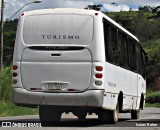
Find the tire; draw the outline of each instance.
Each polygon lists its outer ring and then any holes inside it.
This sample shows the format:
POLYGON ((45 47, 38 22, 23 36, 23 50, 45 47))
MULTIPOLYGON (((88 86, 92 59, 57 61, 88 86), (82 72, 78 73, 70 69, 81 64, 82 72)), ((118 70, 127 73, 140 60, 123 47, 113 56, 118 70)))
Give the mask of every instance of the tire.
POLYGON ((110 119, 111 123, 116 124, 118 122, 119 114, 119 103, 117 103, 116 108, 115 110, 111 111, 111 121, 110 119))
POLYGON ((110 111, 108 110, 100 110, 98 113, 98 117, 99 121, 106 123, 108 123, 110 120, 110 111))
POLYGON ((39 115, 42 127, 43 126, 52 126, 55 122, 58 123, 60 121, 61 117, 61 113, 62 112, 58 111, 52 107, 50 107, 40 106, 39 109, 39 115))
POLYGON ((131 113, 131 119, 139 119, 140 113, 140 109, 138 110, 132 110, 131 113))
POLYGON ((71 112, 76 116, 77 116, 79 120, 85 120, 87 115, 87 112, 80 111, 82 112, 78 111, 80 112, 71 112))
POLYGON ((83 115, 82 117, 82 115, 77 117, 79 118, 77 119, 81 120, 85 120, 86 118, 87 117, 83 115))
POLYGON ((116 108, 115 110, 101 110, 98 114, 98 119, 103 122, 108 123, 106 122, 110 123, 113 123, 114 124, 118 122, 119 114, 119 103, 117 103, 116 108))

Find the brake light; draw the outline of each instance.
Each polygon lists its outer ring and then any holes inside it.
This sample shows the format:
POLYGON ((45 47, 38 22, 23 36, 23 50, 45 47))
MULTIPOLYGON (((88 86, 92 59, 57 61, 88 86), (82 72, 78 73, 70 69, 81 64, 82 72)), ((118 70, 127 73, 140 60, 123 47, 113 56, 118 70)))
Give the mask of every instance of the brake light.
POLYGON ((95 13, 96 16, 98 16, 98 13, 95 13))
POLYGON ((13 77, 17 77, 17 73, 13 73, 13 77))
POLYGON ((13 70, 17 70, 18 67, 15 65, 13 65, 13 70))
POLYGON ((98 71, 102 71, 103 69, 103 67, 101 66, 97 66, 96 69, 98 71))
POLYGON ((102 78, 104 76, 100 73, 99 73, 94 76, 97 78, 102 78))
POLYGON ((21 13, 21 16, 24 16, 24 13, 21 13))

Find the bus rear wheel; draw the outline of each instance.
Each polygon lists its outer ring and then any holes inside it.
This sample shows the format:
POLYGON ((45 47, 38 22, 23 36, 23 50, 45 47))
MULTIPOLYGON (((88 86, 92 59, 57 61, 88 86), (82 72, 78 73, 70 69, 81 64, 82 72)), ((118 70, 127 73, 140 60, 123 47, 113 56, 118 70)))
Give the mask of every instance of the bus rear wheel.
POLYGON ((140 109, 136 110, 132 110, 131 113, 131 118, 134 119, 139 119, 140 113, 140 109))
POLYGON ((101 110, 98 114, 98 119, 103 122, 114 123, 114 124, 118 122, 119 114, 119 103, 117 103, 116 108, 115 110, 101 110))
POLYGON ((40 106, 39 109, 39 115, 42 127, 43 126, 51 126, 55 123, 59 122, 61 118, 61 114, 63 114, 61 112, 57 110, 52 107, 40 106))
POLYGON ((79 120, 85 120, 87 115, 87 112, 83 111, 73 111, 75 112, 71 112, 76 116, 77 116, 79 120))

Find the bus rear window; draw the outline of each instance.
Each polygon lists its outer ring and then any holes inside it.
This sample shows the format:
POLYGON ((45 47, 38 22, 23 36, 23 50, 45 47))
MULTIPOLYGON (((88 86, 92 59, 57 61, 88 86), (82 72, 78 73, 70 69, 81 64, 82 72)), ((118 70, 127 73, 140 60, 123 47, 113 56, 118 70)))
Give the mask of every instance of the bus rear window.
POLYGON ((85 15, 81 15, 57 14, 48 14, 46 15, 40 15, 26 16, 25 18, 23 30, 23 37, 25 44, 69 44, 84 45, 88 44, 92 41, 93 35, 93 17, 91 16, 85 15))

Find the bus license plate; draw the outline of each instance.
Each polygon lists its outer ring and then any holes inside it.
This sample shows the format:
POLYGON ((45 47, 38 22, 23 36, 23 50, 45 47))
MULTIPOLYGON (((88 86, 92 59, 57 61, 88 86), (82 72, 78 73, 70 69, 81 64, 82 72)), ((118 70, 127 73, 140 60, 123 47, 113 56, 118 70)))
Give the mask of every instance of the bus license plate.
POLYGON ((65 88, 65 85, 62 83, 51 83, 53 84, 48 84, 48 85, 47 89, 50 90, 61 90, 65 88))

